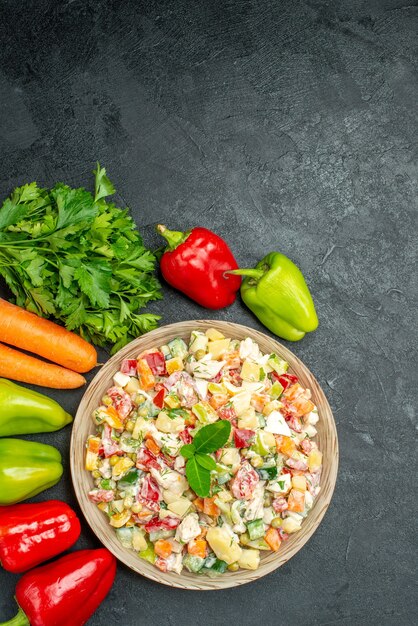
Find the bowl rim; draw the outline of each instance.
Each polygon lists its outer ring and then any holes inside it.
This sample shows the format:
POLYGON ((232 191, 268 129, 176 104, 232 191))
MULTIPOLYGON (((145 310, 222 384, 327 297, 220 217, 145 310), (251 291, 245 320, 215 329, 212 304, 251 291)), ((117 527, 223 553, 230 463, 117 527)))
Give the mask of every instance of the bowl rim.
MULTIPOLYGON (((310 370, 293 352, 274 338, 253 328, 232 322, 219 320, 199 319, 178 322, 162 326, 139 337, 122 348, 101 367, 87 387, 79 404, 73 423, 70 446, 70 467, 72 484, 78 504, 89 527, 102 544, 124 565, 147 578, 165 585, 187 590, 216 590, 239 586, 254 581, 276 570, 293 557, 309 540, 320 525, 331 502, 337 479, 339 459, 339 447, 337 430, 333 414, 323 390, 310 370), (185 578, 191 574, 178 574, 171 572, 162 572, 153 565, 136 556, 138 565, 128 564, 123 555, 135 554, 132 550, 123 547, 117 540, 109 543, 108 530, 112 528, 101 512, 105 525, 103 529, 92 524, 90 519, 93 509, 85 491, 81 489, 77 477, 80 467, 76 467, 77 451, 77 427, 80 421, 87 418, 84 414, 84 407, 90 400, 89 393, 108 373, 111 380, 115 371, 115 364, 128 356, 133 347, 140 352, 142 342, 149 342, 163 333, 169 333, 175 339, 189 324, 195 330, 214 328, 233 338, 233 330, 242 333, 248 332, 252 339, 267 342, 275 348, 279 355, 288 361, 292 372, 299 367, 298 376, 301 372, 310 378, 310 388, 314 387, 316 395, 320 396, 322 406, 319 412, 321 421, 321 413, 327 412, 328 432, 332 439, 333 454, 329 460, 329 479, 326 496, 321 497, 322 489, 300 531, 291 536, 286 542, 286 547, 294 537, 298 538, 296 549, 290 549, 289 554, 283 555, 280 550, 276 553, 266 553, 274 557, 267 563, 261 562, 257 570, 240 570, 236 572, 229 572, 217 578, 192 574, 195 584, 185 578), (316 508, 316 520, 308 530, 305 526, 316 508), (318 511, 319 499, 323 500, 321 507, 318 511)), ((87 472, 83 466, 82 471, 87 472)))

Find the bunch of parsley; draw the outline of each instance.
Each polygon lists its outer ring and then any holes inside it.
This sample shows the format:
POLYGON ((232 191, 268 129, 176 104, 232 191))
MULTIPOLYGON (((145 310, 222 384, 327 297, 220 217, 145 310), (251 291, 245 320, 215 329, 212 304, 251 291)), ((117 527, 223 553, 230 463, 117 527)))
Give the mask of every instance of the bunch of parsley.
POLYGON ((137 336, 155 328, 159 316, 137 312, 150 301, 161 298, 160 286, 153 273, 156 261, 154 255, 144 247, 142 239, 127 210, 122 210, 105 199, 116 191, 106 175, 106 170, 97 165, 94 196, 83 188, 73 189, 59 182, 51 189, 40 189, 35 182, 16 188, 0 209, 0 273, 13 293, 17 304, 44 317, 52 316, 64 323, 67 329, 76 331, 87 340, 99 346, 113 343, 112 354, 137 336))

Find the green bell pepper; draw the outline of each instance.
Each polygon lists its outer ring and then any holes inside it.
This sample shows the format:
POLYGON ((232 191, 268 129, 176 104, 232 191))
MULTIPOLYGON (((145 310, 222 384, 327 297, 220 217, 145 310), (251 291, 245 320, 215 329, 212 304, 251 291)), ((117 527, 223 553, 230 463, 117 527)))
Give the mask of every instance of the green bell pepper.
POLYGON ((73 419, 58 403, 44 395, 13 383, 5 379, 0 379, 0 437, 14 435, 57 431, 70 423, 73 419))
POLYGON ((12 438, 0 439, 0 505, 10 505, 34 496, 57 483, 60 479, 63 471, 61 463, 61 455, 57 449, 49 445, 12 438))
POLYGON ((299 268, 286 256, 277 252, 271 252, 260 261, 254 269, 244 269, 234 270, 227 273, 245 276, 241 288, 241 294, 244 302, 265 326, 276 335, 290 341, 297 341, 303 338, 307 332, 314 331, 318 325, 318 320, 313 301, 305 280, 299 268))

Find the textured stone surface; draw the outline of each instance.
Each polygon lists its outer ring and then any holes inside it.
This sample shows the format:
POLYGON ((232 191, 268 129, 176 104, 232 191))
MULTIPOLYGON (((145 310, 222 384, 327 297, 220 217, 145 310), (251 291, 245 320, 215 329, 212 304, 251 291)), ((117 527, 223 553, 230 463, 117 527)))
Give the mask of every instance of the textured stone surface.
MULTIPOLYGON (((310 367, 322 385, 336 414, 342 460, 335 497, 323 523, 309 544, 280 570, 249 586, 215 593, 188 593, 159 586, 119 566, 114 590, 88 624, 154 625, 221 624, 348 625, 407 625, 417 620, 413 554, 416 507, 414 454, 417 349, 416 233, 417 133, 417 2, 409 0, 273 1, 152 2, 71 0, 66 2, 43 0, 22 2, 0 1, 0 191, 3 198, 15 185, 34 180, 49 186, 59 180, 75 185, 87 185, 96 159, 105 165, 119 192, 118 202, 129 205, 149 245, 160 245, 153 226, 158 220, 178 229, 201 223, 227 238, 242 266, 253 265, 266 251, 277 248, 297 261, 311 286, 320 319, 319 331, 290 347, 310 367)), ((240 302, 221 312, 205 311, 166 287, 162 323, 205 317, 235 321, 264 330, 240 302)), ((63 498, 76 507, 67 464, 70 430, 33 438, 58 445, 66 461, 65 478, 44 496, 63 498)), ((17 577, 1 572, 0 617, 6 619, 14 613, 13 592, 17 577)), ((75 411, 81 392, 51 393, 70 410, 75 411)), ((95 536, 84 526, 77 548, 98 546, 95 536)))

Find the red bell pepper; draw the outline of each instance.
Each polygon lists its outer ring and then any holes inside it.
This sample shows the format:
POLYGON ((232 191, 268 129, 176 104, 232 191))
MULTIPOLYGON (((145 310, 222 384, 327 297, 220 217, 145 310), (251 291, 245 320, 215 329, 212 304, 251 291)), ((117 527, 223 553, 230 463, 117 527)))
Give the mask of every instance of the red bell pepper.
POLYGON ((284 391, 290 386, 297 382, 298 382, 298 378, 296 376, 289 374, 285 373, 287 374, 278 375, 274 370, 271 374, 273 380, 277 380, 282 386, 284 391))
POLYGON ((18 613, 13 619, 3 623, 0 626, 83 626, 102 602, 112 587, 116 572, 116 559, 107 549, 102 549, 76 551, 64 556, 53 562, 34 569, 23 575, 17 583, 15 596, 19 606, 18 613))
POLYGON ((233 433, 234 439, 234 443, 235 447, 239 449, 249 447, 251 441, 255 435, 255 431, 247 429, 241 429, 235 428, 233 433))
POLYGON ((146 360, 152 372, 156 376, 163 376, 167 375, 166 365, 164 355, 158 351, 150 352, 143 355, 142 358, 146 360))
POLYGON ((164 279, 171 285, 182 292, 202 306, 211 309, 219 309, 230 305, 235 301, 237 292, 241 284, 241 277, 224 273, 239 267, 230 249, 224 240, 210 230, 200 227, 196 227, 187 232, 170 231, 164 225, 158 225, 157 230, 168 242, 168 246, 160 261, 160 266, 164 279))
POLYGON ((76 514, 66 503, 54 500, 30 504, 20 504, 0 508, 0 561, 5 570, 15 573, 21 573, 26 571, 66 550, 76 542, 80 534, 80 522, 76 514))

